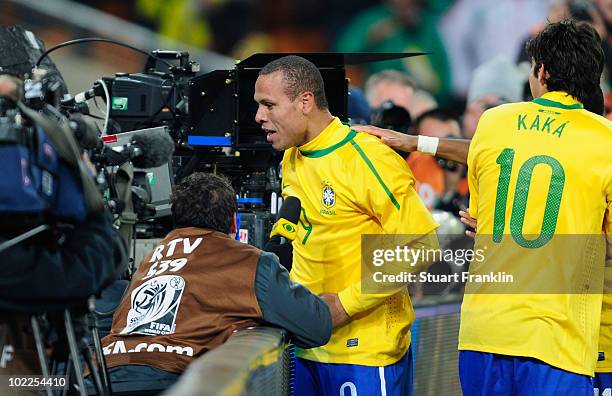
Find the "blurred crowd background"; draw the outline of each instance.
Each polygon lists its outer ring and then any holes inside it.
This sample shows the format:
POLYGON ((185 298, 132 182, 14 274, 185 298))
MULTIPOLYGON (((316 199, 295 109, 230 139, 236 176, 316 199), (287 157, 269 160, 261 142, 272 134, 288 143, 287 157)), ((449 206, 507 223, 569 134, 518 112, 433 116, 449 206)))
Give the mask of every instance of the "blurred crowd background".
MULTIPOLYGON (((525 43, 548 23, 571 17, 593 24, 602 38, 607 64, 601 83, 605 99, 607 117, 612 119, 612 0, 300 0, 78 0, 4 0, 0 21, 4 25, 19 24, 31 30, 45 41, 47 47, 77 37, 98 36, 113 38, 141 48, 187 49, 202 65, 203 71, 233 67, 235 61, 259 52, 427 52, 431 55, 347 67, 350 80, 349 115, 353 123, 369 123, 385 109, 391 106, 408 114, 411 121, 405 132, 442 137, 471 138, 481 114, 487 109, 503 103, 531 99, 527 79, 530 72, 530 61, 524 51, 525 43)), ((96 78, 118 72, 137 72, 143 67, 143 56, 125 48, 95 43, 61 49, 52 55, 73 93, 88 89, 96 78)), ((419 193, 429 208, 455 213, 467 205, 468 193, 464 167, 413 152, 408 159, 418 181, 419 193)))
MULTIPOLYGON (((511 67, 528 60, 524 53, 524 42, 539 31, 547 21, 553 22, 569 16, 593 23, 606 43, 609 66, 612 61, 612 0, 388 0, 384 1, 366 0, 168 0, 164 1, 152 0, 84 0, 80 2, 149 28, 178 41, 240 59, 258 52, 307 52, 330 51, 355 52, 431 52, 428 57, 373 63, 363 68, 351 68, 351 85, 363 87, 368 77, 376 72, 391 69, 406 73, 425 96, 433 95, 437 103, 460 114, 465 101, 476 101, 489 88, 498 90, 499 100, 513 101, 519 99, 510 80, 524 75, 526 70, 522 69, 519 76, 511 67), (488 68, 477 68, 490 62, 488 68)), ((609 70, 604 87, 609 93, 609 70)), ((464 131, 469 138, 471 130, 464 131)))
MULTIPOLYGON (((607 96, 608 113, 612 105, 610 95, 610 72, 612 61, 612 0, 350 0, 163 0, 80 0, 76 1, 46 1, 42 3, 62 5, 81 4, 104 12, 196 49, 207 50, 236 59, 243 59, 257 52, 312 52, 331 51, 354 52, 430 52, 429 56, 373 63, 363 67, 350 67, 351 86, 364 88, 370 75, 386 70, 396 70, 408 77, 405 82, 393 77, 385 85, 404 84, 413 92, 403 99, 414 120, 423 111, 433 107, 443 107, 458 116, 466 115, 467 120, 462 127, 463 136, 471 137, 473 123, 468 115, 472 107, 486 107, 505 101, 515 101, 527 97, 528 90, 523 89, 529 66, 524 50, 524 43, 547 23, 570 17, 591 22, 601 35, 606 50, 608 67, 602 86, 607 96)), ((78 29, 51 22, 37 31, 49 45, 78 36, 78 29)), ((113 47, 118 57, 110 62, 117 69, 139 68, 140 57, 113 47)), ((25 4, 32 1, 7 1, 2 24, 21 23, 19 2, 25 4)), ((366 91, 370 104, 378 105, 376 95, 366 91)), ((88 45, 86 51, 95 56, 97 46, 88 45)))

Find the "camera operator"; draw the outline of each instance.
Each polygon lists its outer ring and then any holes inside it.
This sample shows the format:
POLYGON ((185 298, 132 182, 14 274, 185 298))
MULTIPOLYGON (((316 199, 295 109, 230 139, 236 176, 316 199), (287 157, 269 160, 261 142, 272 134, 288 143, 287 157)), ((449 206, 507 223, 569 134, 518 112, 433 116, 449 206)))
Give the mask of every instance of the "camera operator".
POLYGON ((302 286, 291 282, 287 271, 280 265, 276 256, 235 240, 237 203, 235 192, 226 178, 214 174, 197 172, 185 178, 176 186, 171 200, 173 220, 176 228, 167 235, 153 251, 146 256, 135 273, 125 297, 115 313, 111 332, 102 342, 114 391, 152 391, 164 389, 171 385, 194 359, 225 342, 236 329, 267 324, 287 329, 300 347, 310 348, 325 344, 330 338, 332 327, 330 311, 325 302, 302 286))
MULTIPOLYGON (((22 324, 28 323, 28 314, 58 310, 84 304, 90 296, 96 294, 124 270, 127 263, 127 250, 123 241, 113 226, 110 214, 105 210, 91 212, 84 221, 69 228, 52 226, 32 237, 14 243, 16 238, 32 227, 26 220, 26 214, 16 218, 4 213, 0 221, 0 293, 0 333, 5 343, 0 344, 3 353, 0 370, 18 374, 37 373, 38 369, 30 336, 24 337, 22 324), (24 219, 21 225, 19 219, 24 219)), ((17 103, 22 97, 22 81, 16 77, 6 74, 0 76, 0 98, 7 103, 17 103)), ((22 169, 22 183, 29 184, 27 169, 22 169)))

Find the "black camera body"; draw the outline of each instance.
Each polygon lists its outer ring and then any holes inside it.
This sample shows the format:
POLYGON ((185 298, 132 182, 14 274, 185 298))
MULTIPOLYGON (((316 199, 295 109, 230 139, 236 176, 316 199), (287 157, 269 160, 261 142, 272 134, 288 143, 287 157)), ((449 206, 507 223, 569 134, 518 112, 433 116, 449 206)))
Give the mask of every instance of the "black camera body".
POLYGON ((390 100, 382 103, 379 107, 372 110, 372 123, 373 125, 381 128, 394 130, 406 134, 413 134, 410 129, 412 125, 412 119, 410 113, 402 107, 396 105, 390 100))
MULTIPOLYGON (((182 128, 188 126, 188 85, 199 70, 199 64, 189 60, 189 53, 185 52, 153 50, 142 73, 118 73, 113 77, 107 77, 103 79, 109 90, 110 102, 110 118, 116 125, 112 133, 135 130, 157 126, 168 126, 175 136, 179 136, 182 128), (164 60, 170 64, 175 63, 171 66, 159 60, 164 60)), ((96 87, 96 93, 103 97, 100 87, 96 87)))

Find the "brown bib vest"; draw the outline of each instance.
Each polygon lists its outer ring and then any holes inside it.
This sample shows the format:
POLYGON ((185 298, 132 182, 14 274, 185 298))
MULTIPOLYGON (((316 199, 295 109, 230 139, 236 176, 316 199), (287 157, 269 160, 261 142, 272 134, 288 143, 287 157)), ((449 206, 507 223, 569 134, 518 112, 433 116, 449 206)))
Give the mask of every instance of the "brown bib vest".
POLYGON ((236 329, 260 325, 262 313, 256 298, 254 285, 256 270, 261 251, 249 245, 238 242, 219 232, 196 228, 183 228, 172 231, 153 251, 145 257, 134 276, 123 300, 114 315, 111 333, 101 341, 108 367, 133 364, 147 365, 171 372, 182 373, 191 361, 207 351, 223 344, 236 329))

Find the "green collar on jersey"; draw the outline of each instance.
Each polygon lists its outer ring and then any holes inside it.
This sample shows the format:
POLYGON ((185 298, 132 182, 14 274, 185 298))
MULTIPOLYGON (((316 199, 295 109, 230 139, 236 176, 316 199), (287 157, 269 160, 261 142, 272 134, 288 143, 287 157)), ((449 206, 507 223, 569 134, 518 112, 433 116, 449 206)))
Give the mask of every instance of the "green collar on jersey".
POLYGON ((569 105, 543 98, 539 98, 533 99, 533 102, 543 106, 559 108, 567 110, 582 109, 583 107, 584 106, 580 103, 576 103, 569 105))
POLYGON ((302 155, 306 157, 313 158, 319 158, 324 156, 330 153, 343 146, 353 139, 357 135, 357 131, 351 130, 344 139, 337 143, 331 146, 324 149, 314 150, 299 150, 302 155))

